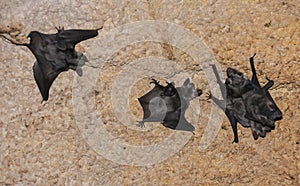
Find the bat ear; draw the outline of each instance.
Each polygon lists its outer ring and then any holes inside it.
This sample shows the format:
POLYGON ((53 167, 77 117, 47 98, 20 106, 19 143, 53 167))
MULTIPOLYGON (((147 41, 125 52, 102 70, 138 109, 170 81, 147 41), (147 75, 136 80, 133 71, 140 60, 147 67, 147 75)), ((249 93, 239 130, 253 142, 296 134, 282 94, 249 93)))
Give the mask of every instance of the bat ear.
POLYGON ((187 86, 190 82, 190 79, 188 77, 183 84, 183 86, 187 86))
POLYGON ((84 75, 83 74, 82 68, 81 67, 77 67, 76 69, 76 73, 80 76, 84 75))

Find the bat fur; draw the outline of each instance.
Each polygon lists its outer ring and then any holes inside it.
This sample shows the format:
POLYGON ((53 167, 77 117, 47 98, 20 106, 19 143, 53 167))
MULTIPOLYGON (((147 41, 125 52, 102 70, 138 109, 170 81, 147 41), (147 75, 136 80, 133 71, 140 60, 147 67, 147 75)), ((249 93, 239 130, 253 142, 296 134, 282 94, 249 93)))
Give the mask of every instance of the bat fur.
POLYGON ((195 129, 194 126, 189 123, 185 118, 184 114, 189 105, 190 100, 201 95, 203 90, 197 89, 196 91, 194 84, 187 78, 181 87, 175 87, 173 83, 169 83, 168 82, 166 86, 162 86, 159 82, 154 79, 150 82, 155 85, 153 89, 138 99, 143 109, 144 113, 143 120, 138 123, 138 126, 143 127, 145 122, 161 122, 165 127, 177 130, 191 131, 192 133, 195 129))
POLYGON ((34 77, 43 99, 43 101, 47 101, 49 97, 49 91, 52 84, 56 78, 61 72, 66 71, 70 69, 74 70, 81 77, 83 73, 81 67, 86 63, 87 59, 83 54, 75 51, 75 45, 82 41, 98 36, 98 30, 102 29, 102 27, 98 29, 92 30, 85 30, 75 29, 63 30, 65 29, 60 27, 55 29, 57 29, 57 33, 53 34, 45 34, 37 31, 33 31, 29 33, 28 38, 31 38, 29 43, 18 43, 8 38, 2 34, 0 36, 11 42, 13 44, 20 46, 24 46, 28 47, 35 57, 36 61, 33 66, 33 71, 34 77))
POLYGON ((210 97, 219 107, 223 109, 226 115, 230 122, 234 134, 234 138, 233 142, 238 143, 237 122, 238 122, 244 127, 251 127, 252 133, 255 140, 259 137, 265 138, 267 132, 275 129, 275 121, 282 119, 282 113, 275 103, 268 90, 275 83, 267 78, 268 82, 265 86, 261 87, 258 81, 254 64, 254 55, 250 59, 250 63, 252 72, 252 76, 251 81, 247 78, 240 72, 232 68, 227 68, 227 78, 224 85, 222 82, 218 74, 216 67, 213 64, 212 67, 214 72, 221 90, 224 100, 220 100, 210 94, 210 97))

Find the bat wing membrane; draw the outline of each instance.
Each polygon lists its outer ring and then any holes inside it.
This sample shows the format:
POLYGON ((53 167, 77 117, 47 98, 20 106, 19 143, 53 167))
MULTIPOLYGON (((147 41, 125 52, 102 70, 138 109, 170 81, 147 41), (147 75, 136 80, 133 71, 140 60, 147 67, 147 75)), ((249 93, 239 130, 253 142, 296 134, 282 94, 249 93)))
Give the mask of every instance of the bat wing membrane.
POLYGON ((57 37, 57 46, 60 50, 73 49, 74 49, 75 45, 82 41, 95 37, 98 35, 98 31, 96 30, 85 30, 75 29, 71 29, 69 30, 58 30, 57 37))
POLYGON ((53 70, 52 66, 49 62, 39 59, 39 61, 36 61, 33 66, 33 70, 34 78, 38 87, 43 98, 43 101, 47 101, 49 97, 49 91, 51 86, 56 78, 60 73, 60 71, 57 71, 53 70))

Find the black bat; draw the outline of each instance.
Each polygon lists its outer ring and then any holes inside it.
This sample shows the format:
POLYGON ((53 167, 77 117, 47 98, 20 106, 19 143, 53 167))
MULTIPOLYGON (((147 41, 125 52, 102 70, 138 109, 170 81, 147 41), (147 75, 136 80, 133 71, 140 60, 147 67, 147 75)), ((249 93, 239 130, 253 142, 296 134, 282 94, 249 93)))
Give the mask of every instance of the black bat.
POLYGON ((195 130, 194 126, 187 121, 185 117, 185 112, 189 105, 190 100, 202 94, 202 90, 198 89, 196 91, 194 84, 187 78, 184 83, 182 87, 175 87, 173 83, 169 83, 165 86, 160 85, 159 82, 154 79, 149 83, 155 84, 155 87, 150 91, 138 99, 141 105, 144 112, 143 120, 138 123, 138 126, 144 127, 144 122, 160 122, 166 127, 171 129, 189 131, 193 132, 195 130))
MULTIPOLYGON (((272 104, 265 95, 258 91, 260 90, 248 79, 242 75, 241 77, 240 72, 235 70, 237 73, 226 79, 225 83, 227 88, 227 97, 226 108, 228 112, 225 112, 227 116, 231 116, 230 118, 230 122, 235 124, 232 125, 234 130, 235 136, 237 136, 236 124, 237 122, 241 123, 243 127, 251 127, 253 136, 255 140, 259 137, 265 137, 266 133, 269 132, 275 128, 274 121, 273 119, 268 119, 267 117, 268 111, 271 111, 272 104), (236 121, 234 122, 233 115, 236 121), (259 119, 253 119, 254 117, 259 119), (249 114, 250 110, 252 112, 249 114)), ((267 89, 269 84, 269 83, 262 89, 267 89)), ((238 138, 234 140, 237 142, 238 138)), ((232 73, 232 69, 229 68, 232 73)))
POLYGON ((218 74, 216 67, 213 64, 213 70, 217 78, 217 81, 221 89, 222 94, 224 99, 226 94, 226 102, 223 100, 219 100, 211 94, 210 97, 217 105, 223 109, 231 124, 234 135, 234 142, 238 143, 237 122, 238 122, 244 127, 251 127, 253 136, 255 140, 259 137, 265 137, 267 132, 269 132, 275 128, 275 121, 282 119, 282 113, 275 103, 270 94, 268 90, 275 83, 267 78, 268 82, 265 86, 261 87, 258 81, 254 64, 254 55, 250 59, 250 63, 252 71, 252 78, 250 81, 248 78, 244 77, 242 73, 232 68, 227 69, 227 78, 224 85, 222 82, 218 74))
POLYGON ((270 88, 274 85, 274 81, 269 79, 266 77, 268 81, 268 83, 262 87, 261 86, 258 80, 254 64, 254 58, 255 54, 250 58, 250 64, 252 72, 252 76, 251 81, 254 85, 255 89, 254 88, 253 94, 249 95, 245 100, 246 106, 250 106, 251 103, 255 105, 260 108, 258 113, 257 114, 256 109, 252 109, 248 108, 247 111, 249 113, 248 116, 251 119, 255 121, 259 121, 263 120, 260 115, 261 114, 265 115, 266 116, 265 120, 272 120, 275 122, 271 122, 272 127, 273 126, 277 120, 281 120, 282 118, 282 113, 280 109, 278 107, 270 94, 268 90, 270 88), (257 94, 261 95, 260 97, 256 97, 253 95, 257 94), (258 104, 262 103, 263 102, 263 106, 258 104), (261 100, 262 96, 264 101, 262 101, 261 100))
POLYGON ((33 68, 34 77, 44 101, 47 101, 49 97, 49 91, 52 84, 56 78, 61 72, 66 71, 70 69, 76 71, 79 76, 82 76, 82 67, 87 60, 85 56, 81 53, 75 52, 75 45, 82 41, 98 36, 98 30, 102 29, 102 27, 98 29, 92 30, 86 30, 74 29, 64 30, 64 28, 59 27, 56 34, 46 34, 36 31, 32 31, 28 36, 30 39, 30 43, 17 43, 8 38, 3 35, 2 36, 13 44, 28 47, 35 57, 37 61, 34 63, 33 68))

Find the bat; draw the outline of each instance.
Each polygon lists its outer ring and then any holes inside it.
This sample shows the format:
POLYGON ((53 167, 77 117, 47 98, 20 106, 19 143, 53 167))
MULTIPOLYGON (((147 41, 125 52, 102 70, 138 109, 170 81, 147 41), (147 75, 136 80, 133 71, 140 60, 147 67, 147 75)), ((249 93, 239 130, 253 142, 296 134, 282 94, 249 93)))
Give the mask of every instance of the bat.
POLYGON ((17 43, 1 34, 1 36, 15 45, 24 46, 28 47, 35 57, 36 61, 33 66, 33 72, 34 78, 41 94, 43 99, 42 102, 48 100, 49 96, 49 91, 52 84, 56 78, 61 72, 66 71, 70 69, 74 70, 81 77, 83 73, 81 67, 86 63, 87 59, 83 54, 75 51, 75 45, 82 41, 98 36, 98 30, 102 29, 102 27, 98 29, 92 30, 88 30, 72 29, 66 30, 62 27, 56 28, 58 33, 52 34, 46 34, 36 31, 31 31, 27 37, 31 39, 29 43, 17 43))
MULTIPOLYGON (((268 90, 274 85, 274 81, 269 79, 266 77, 267 81, 268 80, 267 84, 262 87, 261 86, 259 82, 256 74, 256 70, 254 64, 254 58, 255 54, 250 58, 250 64, 252 72, 252 76, 251 81, 255 86, 256 87, 254 90, 252 95, 247 96, 248 99, 244 100, 246 101, 246 105, 250 106, 251 101, 252 102, 256 102, 257 106, 263 109, 260 109, 259 108, 260 113, 266 115, 268 119, 275 121, 281 120, 282 118, 282 113, 281 111, 276 104, 268 90), (258 103, 262 104, 261 100, 262 96, 265 103, 264 102, 263 108, 261 104, 260 107, 258 103), (256 94, 263 95, 259 97, 255 97, 255 93, 256 94)), ((249 108, 248 107, 247 112, 249 112, 248 117, 253 120, 260 120, 260 116, 256 114, 255 109, 251 109, 249 108)), ((273 121, 273 125, 275 124, 273 121)))
POLYGON ((228 93, 231 97, 235 98, 239 97, 245 93, 251 90, 253 90, 253 85, 249 79, 245 77, 242 73, 235 69, 229 67, 226 72, 228 77, 225 82, 225 84, 227 88, 227 95, 228 93))
POLYGON ((217 99, 217 98, 210 94, 210 97, 219 107, 223 109, 226 115, 230 122, 234 134, 234 138, 233 142, 238 143, 237 122, 238 122, 244 127, 251 127, 252 133, 255 140, 259 137, 265 138, 267 132, 270 132, 275 129, 275 121, 282 119, 282 113, 275 103, 270 94, 268 90, 275 83, 267 78, 268 82, 265 86, 261 87, 258 81, 254 64, 254 59, 255 53, 250 59, 250 63, 252 72, 252 76, 251 81, 247 78, 240 72, 232 68, 227 68, 227 78, 224 85, 222 82, 214 65, 212 67, 216 77, 222 93, 223 98, 227 101, 217 99))
POLYGON ((189 102, 196 97, 200 96, 202 93, 202 89, 196 89, 193 83, 187 78, 181 87, 176 87, 175 89, 174 83, 169 83, 168 82, 166 86, 162 86, 157 80, 153 79, 150 83, 152 83, 155 85, 153 89, 138 99, 138 100, 142 107, 144 114, 142 121, 138 122, 137 126, 144 127, 144 122, 161 122, 163 126, 171 129, 178 130, 189 131, 193 132, 195 130, 194 126, 187 121, 185 117, 185 112, 189 105, 189 102))

